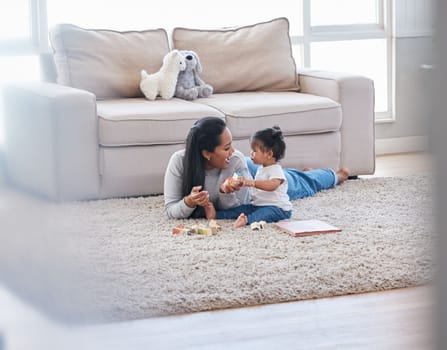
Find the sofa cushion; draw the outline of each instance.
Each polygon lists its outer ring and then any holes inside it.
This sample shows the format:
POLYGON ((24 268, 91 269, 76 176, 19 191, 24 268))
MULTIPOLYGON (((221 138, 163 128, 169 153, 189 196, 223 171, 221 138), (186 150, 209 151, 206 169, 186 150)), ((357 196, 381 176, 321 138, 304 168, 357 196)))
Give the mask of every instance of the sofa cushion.
POLYGON ((192 103, 181 99, 161 100, 149 101, 143 98, 134 98, 130 99, 123 99, 103 100, 97 102, 97 111, 99 118, 99 141, 102 146, 154 145, 183 143, 194 121, 206 116, 214 116, 224 118, 224 115, 215 109, 205 105, 192 103))
POLYGON ((201 75, 202 79, 213 86, 215 93, 219 93, 243 91, 299 91, 295 62, 293 58, 289 32, 289 21, 285 18, 279 18, 268 22, 230 29, 207 30, 180 28, 174 28, 172 38, 174 47, 183 50, 193 50, 197 52, 201 60, 203 71, 201 75))
POLYGON ((342 119, 341 106, 329 98, 308 94, 293 92, 238 92, 240 93, 215 94, 208 98, 195 100, 195 103, 207 105, 217 109, 226 116, 226 121, 235 139, 250 137, 255 130, 279 125, 285 135, 294 135, 318 133, 336 131, 340 130, 342 119))
POLYGON ((155 72, 161 67, 163 58, 169 51, 169 44, 166 31, 162 29, 120 32, 111 30, 99 30, 85 29, 69 24, 58 24, 50 32, 50 38, 53 49, 58 83, 93 92, 99 98, 130 97, 142 96, 139 86, 141 69, 145 69, 149 72, 155 72))

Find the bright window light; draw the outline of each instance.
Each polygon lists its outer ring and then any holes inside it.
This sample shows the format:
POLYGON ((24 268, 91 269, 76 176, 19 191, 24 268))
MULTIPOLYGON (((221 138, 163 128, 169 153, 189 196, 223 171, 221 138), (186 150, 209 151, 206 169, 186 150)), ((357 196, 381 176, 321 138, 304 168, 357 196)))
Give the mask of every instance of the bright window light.
POLYGON ((362 40, 340 41, 320 42, 312 43, 311 48, 311 67, 313 68, 330 70, 358 74, 369 77, 374 80, 375 92, 375 108, 376 112, 385 112, 388 110, 387 75, 387 44, 385 39, 374 39, 370 40, 362 40))
MULTIPOLYGON (((40 79, 40 69, 38 57, 29 55, 31 56, 10 56, 0 57, 0 93, 3 84, 14 81, 36 81, 40 79)), ((2 100, 0 97, 0 145, 4 144, 3 112, 2 100)))
POLYGON ((3 4, 0 11, 0 41, 4 40, 21 39, 25 39, 30 38, 31 34, 30 24, 29 9, 30 4, 29 0, 15 0, 13 1, 9 1, 7 5, 3 4))
POLYGON ((296 66, 298 69, 304 66, 303 65, 302 63, 303 61, 303 56, 304 54, 303 49, 304 49, 302 44, 300 45, 293 45, 292 48, 292 52, 296 65, 296 66))
POLYGON ((35 81, 40 79, 40 71, 39 60, 36 55, 28 55, 26 56, 8 56, 0 57, 0 83, 4 83, 12 81, 35 81))
POLYGON ((376 0, 311 0, 311 25, 314 26, 349 25, 356 24, 370 24, 378 22, 378 9, 376 0))
POLYGON ((197 0, 188 4, 180 0, 174 0, 158 2, 155 7, 154 2, 143 0, 98 0, 94 1, 88 0, 47 0, 48 20, 50 27, 58 23, 69 23, 88 28, 109 28, 119 30, 137 30, 155 28, 164 28, 168 30, 178 26, 198 28, 216 28, 247 25, 262 21, 267 21, 277 17, 288 17, 290 22, 292 35, 302 35, 302 0, 276 0, 274 6, 245 1, 233 0, 211 2, 207 0, 197 0))

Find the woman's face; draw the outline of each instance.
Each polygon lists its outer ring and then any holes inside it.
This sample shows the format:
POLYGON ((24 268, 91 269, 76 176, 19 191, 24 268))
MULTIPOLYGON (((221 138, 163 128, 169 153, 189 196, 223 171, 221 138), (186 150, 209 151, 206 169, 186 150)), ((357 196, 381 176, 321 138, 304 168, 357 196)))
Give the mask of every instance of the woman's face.
POLYGON ((224 169, 229 166, 230 158, 234 151, 232 143, 232 137, 231 133, 228 128, 225 128, 223 132, 220 136, 220 144, 215 148, 213 152, 203 151, 203 155, 206 160, 206 164, 205 165, 206 169, 211 169, 215 168, 224 169))

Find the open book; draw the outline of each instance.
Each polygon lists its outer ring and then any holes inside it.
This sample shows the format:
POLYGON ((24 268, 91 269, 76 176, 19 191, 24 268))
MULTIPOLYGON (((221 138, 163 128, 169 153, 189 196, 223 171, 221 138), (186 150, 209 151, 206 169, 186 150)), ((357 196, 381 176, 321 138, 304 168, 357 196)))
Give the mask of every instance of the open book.
POLYGON ((297 220, 293 221, 279 221, 273 225, 277 227, 295 237, 306 236, 320 234, 340 232, 340 229, 320 220, 297 220))

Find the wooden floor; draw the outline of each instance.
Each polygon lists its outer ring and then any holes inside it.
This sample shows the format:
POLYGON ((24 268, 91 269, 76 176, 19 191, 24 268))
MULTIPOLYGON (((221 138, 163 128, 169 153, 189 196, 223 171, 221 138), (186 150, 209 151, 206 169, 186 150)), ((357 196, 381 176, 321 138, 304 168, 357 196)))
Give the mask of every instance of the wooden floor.
POLYGON ((407 153, 405 154, 384 155, 376 157, 376 167, 374 175, 361 177, 372 177, 395 176, 413 175, 422 174, 428 174, 432 173, 432 161, 430 155, 426 153, 407 153))
MULTIPOLYGON (((411 349, 420 350, 432 348, 432 335, 433 287, 426 286, 355 295, 253 307, 166 317, 120 323, 78 327, 69 327, 54 323, 12 294, 0 284, 0 350, 43 349, 198 349, 279 349, 411 349)), ((430 173, 430 159, 428 155, 420 153, 381 156, 377 158, 376 176, 395 176, 413 174, 430 173)))

